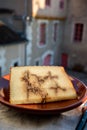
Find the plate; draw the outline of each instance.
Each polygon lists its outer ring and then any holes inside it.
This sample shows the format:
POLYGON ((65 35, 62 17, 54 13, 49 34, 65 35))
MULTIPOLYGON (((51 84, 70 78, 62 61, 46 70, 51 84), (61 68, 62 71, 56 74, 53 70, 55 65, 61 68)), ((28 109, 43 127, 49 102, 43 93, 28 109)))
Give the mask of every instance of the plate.
POLYGON ((60 113, 71 110, 79 106, 80 105, 86 100, 87 96, 87 90, 86 86, 83 82, 78 79, 74 77, 69 76, 71 77, 70 78, 76 90, 78 97, 77 99, 71 100, 60 101, 56 102, 41 104, 29 104, 14 105, 9 102, 9 75, 7 75, 1 78, 0 79, 0 102, 3 103, 3 104, 15 109, 27 112, 31 114, 37 114, 41 115, 50 114, 55 114, 60 113))

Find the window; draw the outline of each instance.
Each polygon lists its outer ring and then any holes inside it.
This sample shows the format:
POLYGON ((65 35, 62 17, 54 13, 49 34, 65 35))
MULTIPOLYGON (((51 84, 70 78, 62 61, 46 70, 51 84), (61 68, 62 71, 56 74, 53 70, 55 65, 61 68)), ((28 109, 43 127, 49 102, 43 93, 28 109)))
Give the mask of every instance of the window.
POLYGON ((2 67, 0 65, 0 77, 2 72, 2 67))
POLYGON ((82 41, 83 31, 83 24, 81 23, 77 23, 76 22, 75 26, 74 30, 75 28, 74 33, 74 41, 78 42, 82 41))
POLYGON ((61 10, 62 9, 64 8, 64 0, 60 0, 59 6, 61 10))
POLYGON ((36 60, 35 63, 36 66, 39 66, 39 60, 36 60))
POLYGON ((41 23, 40 26, 40 45, 44 45, 46 42, 46 23, 41 23))
POLYGON ((14 67, 18 66, 18 62, 15 62, 14 65, 14 67))
POLYGON ((40 65, 39 64, 39 61, 36 61, 36 66, 40 65))
POLYGON ((45 0, 45 4, 46 6, 50 6, 51 4, 51 0, 45 0))
POLYGON ((38 20, 38 24, 37 33, 37 46, 40 48, 46 47, 46 46, 48 43, 48 20, 38 20))
POLYGON ((54 23, 54 30, 53 39, 56 43, 57 37, 58 33, 57 35, 58 29, 58 23, 54 23))

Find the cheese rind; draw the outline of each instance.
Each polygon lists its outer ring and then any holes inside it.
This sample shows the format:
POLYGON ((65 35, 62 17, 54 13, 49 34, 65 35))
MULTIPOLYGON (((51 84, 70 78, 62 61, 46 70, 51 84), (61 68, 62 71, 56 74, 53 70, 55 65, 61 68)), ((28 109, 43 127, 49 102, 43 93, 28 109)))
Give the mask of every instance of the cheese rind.
POLYGON ((13 67, 11 68, 10 83, 10 103, 15 104, 28 104, 39 103, 52 102, 56 101, 65 100, 75 99, 77 96, 76 92, 72 83, 68 76, 63 67, 55 66, 23 66, 19 67, 13 67))

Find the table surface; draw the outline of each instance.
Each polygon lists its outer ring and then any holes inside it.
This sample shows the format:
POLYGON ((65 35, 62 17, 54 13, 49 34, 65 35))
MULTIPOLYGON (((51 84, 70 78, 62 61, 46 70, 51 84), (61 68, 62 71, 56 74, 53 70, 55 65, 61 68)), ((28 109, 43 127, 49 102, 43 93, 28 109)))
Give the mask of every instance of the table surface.
MULTIPOLYGON (((48 130, 48 129, 52 130, 56 129, 54 130, 75 130, 75 129, 80 118, 82 114, 82 110, 81 112, 82 106, 78 106, 80 107, 74 109, 67 112, 62 113, 57 115, 41 116, 39 116, 31 115, 25 112, 24 113, 8 107, 2 104, 0 104, 0 130, 48 130)), ((84 129, 85 130, 87 130, 87 124, 84 129)))
MULTIPOLYGON (((79 121, 82 114, 82 105, 72 110, 62 113, 55 115, 42 116, 34 115, 30 115, 29 113, 18 111, 9 107, 6 106, 1 103, 0 104, 0 130, 75 130, 76 127, 79 121)), ((87 122, 86 125, 84 129, 85 130, 87 130, 87 122)), ((9 77, 4 77, 7 78, 9 77)))

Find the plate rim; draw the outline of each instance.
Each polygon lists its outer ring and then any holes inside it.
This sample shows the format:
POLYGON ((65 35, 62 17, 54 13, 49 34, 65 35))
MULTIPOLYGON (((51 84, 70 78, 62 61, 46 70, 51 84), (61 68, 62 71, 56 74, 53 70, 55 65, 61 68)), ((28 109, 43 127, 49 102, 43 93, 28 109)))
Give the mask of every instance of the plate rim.
MULTIPOLYGON (((9 107, 10 107, 20 110, 20 109, 24 111, 26 110, 28 113, 33 114, 38 114, 42 115, 47 114, 53 114, 65 112, 73 109, 79 106, 83 103, 84 103, 85 100, 87 100, 87 88, 85 84, 80 80, 79 79, 72 76, 69 76, 74 79, 75 79, 75 80, 80 82, 84 87, 85 91, 84 96, 80 99, 82 100, 77 100, 79 101, 72 104, 69 104, 67 108, 67 106, 60 108, 62 109, 58 108, 60 109, 56 108, 46 109, 40 109, 42 108, 37 109, 24 107, 23 108, 22 104, 12 104, 8 101, 6 101, 1 95, 0 98, 0 102, 9 107)), ((6 80, 8 79, 3 78, 6 80)), ((9 75, 8 73, 7 76, 9 75)), ((9 79, 8 80, 9 82, 9 79)), ((3 90, 3 87, 2 88, 3 90)), ((55 105, 55 102, 54 103, 55 105)))

